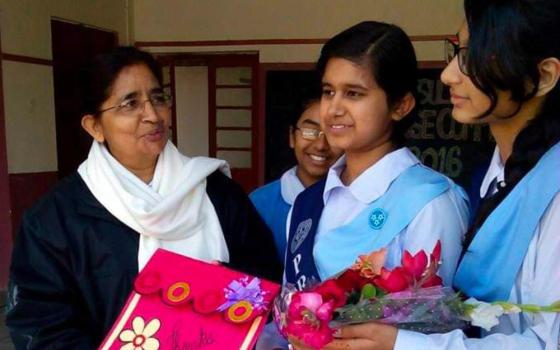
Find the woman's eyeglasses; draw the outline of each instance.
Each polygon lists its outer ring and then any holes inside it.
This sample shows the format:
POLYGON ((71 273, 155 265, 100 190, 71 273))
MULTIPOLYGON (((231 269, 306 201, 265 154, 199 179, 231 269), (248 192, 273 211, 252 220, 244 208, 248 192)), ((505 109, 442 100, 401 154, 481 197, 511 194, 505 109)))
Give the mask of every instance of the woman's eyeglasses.
POLYGON ((168 110, 172 105, 172 100, 171 96, 165 93, 161 92, 162 93, 155 93, 151 94, 149 98, 145 100, 141 100, 136 98, 132 98, 126 99, 117 105, 112 107, 107 108, 100 111, 96 114, 99 115, 105 112, 114 109, 118 113, 129 115, 134 115, 139 114, 144 111, 145 107, 145 103, 149 101, 155 110, 159 112, 164 112, 168 110))
POLYGON ((464 74, 468 76, 467 64, 468 62, 468 47, 461 47, 456 43, 449 39, 445 39, 444 50, 445 48, 445 55, 446 63, 449 64, 456 56, 458 59, 458 64, 460 71, 464 74))
POLYGON ((318 129, 314 128, 299 127, 295 127, 295 130, 299 130, 301 134, 301 135, 304 139, 312 141, 317 139, 322 135, 324 135, 324 132, 318 129))

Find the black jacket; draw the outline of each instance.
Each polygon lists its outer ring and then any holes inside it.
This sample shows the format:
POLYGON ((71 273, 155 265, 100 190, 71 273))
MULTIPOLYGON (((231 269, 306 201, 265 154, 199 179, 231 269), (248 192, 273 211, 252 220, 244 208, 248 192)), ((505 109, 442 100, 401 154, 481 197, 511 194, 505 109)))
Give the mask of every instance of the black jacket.
MULTIPOLYGON (((92 349, 98 346, 112 326, 131 291, 133 281, 138 271, 137 261, 139 234, 112 216, 94 197, 78 174, 75 173, 62 181, 25 214, 13 252, 11 268, 6 322, 17 349, 92 349)), ((217 213, 227 244, 232 268, 276 281, 280 281, 282 270, 276 254, 272 235, 261 220, 242 189, 231 180, 218 171, 207 177, 207 193, 217 213)))

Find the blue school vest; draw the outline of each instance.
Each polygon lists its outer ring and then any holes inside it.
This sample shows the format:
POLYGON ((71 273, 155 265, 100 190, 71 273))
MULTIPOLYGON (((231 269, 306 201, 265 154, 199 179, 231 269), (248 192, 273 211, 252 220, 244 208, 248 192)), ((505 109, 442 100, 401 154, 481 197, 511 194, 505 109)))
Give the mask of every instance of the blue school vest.
POLYGON ((444 176, 420 164, 416 164, 407 169, 397 177, 382 196, 373 202, 349 223, 333 230, 318 242, 315 242, 315 235, 324 206, 323 195, 325 180, 310 187, 300 194, 294 204, 291 221, 285 265, 286 282, 293 284, 300 290, 313 280, 319 281, 331 276, 351 266, 358 256, 380 249, 390 243, 396 235, 400 233, 429 202, 449 189, 450 183, 444 176), (318 271, 315 262, 315 257, 327 262, 324 271, 318 271), (314 250, 317 256, 313 255, 314 250))
POLYGON ((487 302, 508 300, 517 275, 524 259, 530 243, 543 215, 554 198, 560 190, 560 142, 545 153, 534 168, 518 183, 500 204, 488 217, 476 234, 460 262, 453 285, 468 296, 487 302))
POLYGON ((285 257, 286 241, 286 232, 287 216, 291 207, 283 198, 281 192, 281 180, 277 180, 257 189, 253 192, 249 196, 253 204, 256 208, 258 212, 274 235, 275 243, 280 259, 283 261, 285 257))

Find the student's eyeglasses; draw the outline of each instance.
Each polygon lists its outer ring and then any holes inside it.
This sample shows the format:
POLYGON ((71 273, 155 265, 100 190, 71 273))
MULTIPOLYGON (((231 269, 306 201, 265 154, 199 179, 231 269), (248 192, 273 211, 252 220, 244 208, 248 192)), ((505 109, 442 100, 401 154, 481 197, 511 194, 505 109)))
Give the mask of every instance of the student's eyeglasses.
POLYGON ((301 135, 304 139, 312 141, 318 139, 322 134, 324 137, 324 132, 318 129, 313 128, 299 127, 295 127, 295 130, 299 130, 301 134, 301 135))
POLYGON ((461 47, 456 43, 449 39, 445 39, 445 43, 444 46, 446 63, 449 64, 456 56, 458 59, 458 64, 460 71, 464 74, 468 76, 467 66, 468 58, 468 47, 461 47))
POLYGON ((137 98, 132 98, 126 99, 117 105, 102 110, 96 113, 99 115, 105 112, 110 110, 115 109, 117 113, 128 115, 134 115, 139 114, 145 110, 145 103, 149 101, 155 110, 159 112, 163 112, 167 111, 172 105, 172 100, 171 96, 165 93, 161 92, 162 93, 155 93, 151 94, 149 98, 145 100, 141 100, 137 98))

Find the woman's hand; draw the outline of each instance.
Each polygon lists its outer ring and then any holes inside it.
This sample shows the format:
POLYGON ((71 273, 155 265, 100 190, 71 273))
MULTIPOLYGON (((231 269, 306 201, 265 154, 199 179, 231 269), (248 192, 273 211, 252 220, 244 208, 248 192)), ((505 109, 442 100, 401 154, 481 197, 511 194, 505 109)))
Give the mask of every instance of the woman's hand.
MULTIPOLYGON (((336 339, 323 348, 323 350, 393 350, 397 335, 397 329, 393 326, 372 322, 363 324, 346 326, 339 329, 335 334, 336 339)), ((290 342, 296 350, 312 350, 296 339, 290 338, 290 342)))

